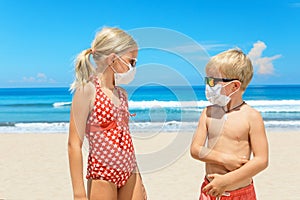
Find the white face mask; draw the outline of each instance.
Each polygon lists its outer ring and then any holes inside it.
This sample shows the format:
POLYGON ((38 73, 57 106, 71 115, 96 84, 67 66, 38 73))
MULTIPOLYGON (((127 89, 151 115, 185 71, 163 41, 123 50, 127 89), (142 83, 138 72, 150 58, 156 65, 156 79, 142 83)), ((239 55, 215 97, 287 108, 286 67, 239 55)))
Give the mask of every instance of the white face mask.
POLYGON ((231 99, 230 96, 234 94, 234 93, 238 91, 239 90, 237 90, 228 96, 221 94, 221 92, 222 88, 228 85, 229 84, 227 84, 223 86, 221 84, 217 84, 213 87, 208 86, 210 85, 206 85, 205 95, 206 95, 207 100, 211 103, 215 105, 215 104, 224 107, 222 106, 226 106, 229 103, 231 99))
POLYGON ((113 67, 110 67, 113 69, 114 73, 115 85, 126 84, 128 84, 134 79, 136 71, 135 67, 131 67, 133 66, 129 63, 126 63, 123 59, 118 56, 118 57, 122 63, 123 62, 127 67, 128 65, 129 70, 127 72, 123 73, 117 73, 113 67))

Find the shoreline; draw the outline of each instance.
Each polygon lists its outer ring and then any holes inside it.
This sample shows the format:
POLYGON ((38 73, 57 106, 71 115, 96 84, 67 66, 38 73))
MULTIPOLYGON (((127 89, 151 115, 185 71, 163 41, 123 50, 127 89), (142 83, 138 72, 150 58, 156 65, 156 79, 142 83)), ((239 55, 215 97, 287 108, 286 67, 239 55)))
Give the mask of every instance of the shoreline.
MULTIPOLYGON (((71 181, 69 173, 67 150, 67 141, 68 135, 64 133, 30 133, 26 134, 12 133, 0 133, 0 199, 10 200, 19 199, 72 199, 72 192, 71 181)), ((297 159, 300 148, 297 141, 300 141, 300 131, 284 129, 285 130, 267 130, 270 153, 270 162, 268 168, 254 177, 254 183, 258 199, 270 200, 282 199, 282 196, 299 196, 300 192, 298 186, 300 183, 300 164, 297 159)), ((156 200, 165 199, 199 199, 200 184, 202 184, 204 173, 204 163, 191 158, 187 147, 184 151, 171 162, 156 170, 144 172, 142 166, 144 161, 137 156, 139 166, 141 166, 141 174, 148 194, 148 198, 156 200)), ((137 155, 143 155, 163 149, 174 141, 179 134, 169 133, 162 133, 146 138, 133 138, 137 155)), ((83 155, 85 160, 87 156, 86 148, 83 155)), ((186 136, 190 137, 193 135, 186 132, 186 136)), ((84 160, 84 169, 86 169, 86 165, 84 160)), ((156 158, 155 163, 160 160, 156 158)))
MULTIPOLYGON (((29 131, 14 131, 16 132, 2 131, 0 129, 0 135, 5 134, 3 135, 10 134, 68 134, 68 130, 64 131, 29 131)), ((267 127, 265 128, 266 132, 292 132, 299 133, 300 135, 300 127, 267 127)), ((135 129, 131 130, 133 136, 135 135, 148 134, 152 134, 152 132, 147 129, 149 128, 145 129, 145 132, 142 132, 142 130, 137 130, 135 129)), ((168 133, 175 134, 179 132, 179 131, 175 131, 171 129, 167 130, 163 130, 155 129, 155 132, 162 133, 168 133)), ((195 127, 187 130, 185 129, 180 131, 180 133, 194 133, 195 129, 196 131, 196 125, 195 127)), ((196 122, 191 122, 194 123, 198 123, 196 122)))

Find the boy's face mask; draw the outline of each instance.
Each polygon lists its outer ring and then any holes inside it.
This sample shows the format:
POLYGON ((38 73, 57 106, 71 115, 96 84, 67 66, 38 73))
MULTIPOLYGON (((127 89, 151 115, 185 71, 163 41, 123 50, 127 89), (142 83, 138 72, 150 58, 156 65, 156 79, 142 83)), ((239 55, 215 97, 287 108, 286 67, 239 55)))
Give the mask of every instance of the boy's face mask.
POLYGON ((221 91, 223 87, 225 87, 231 83, 229 83, 225 85, 217 84, 216 85, 212 87, 207 84, 206 83, 206 88, 205 93, 207 100, 214 105, 225 106, 229 103, 231 99, 230 96, 231 96, 240 89, 241 88, 239 88, 228 96, 221 94, 221 91))

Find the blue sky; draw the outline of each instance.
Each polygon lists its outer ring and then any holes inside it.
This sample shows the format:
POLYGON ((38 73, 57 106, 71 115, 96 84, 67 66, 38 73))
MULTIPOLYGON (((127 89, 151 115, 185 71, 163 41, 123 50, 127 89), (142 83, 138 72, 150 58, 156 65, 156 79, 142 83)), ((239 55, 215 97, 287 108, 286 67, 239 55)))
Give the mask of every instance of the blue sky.
MULTIPOLYGON (((299 73, 300 64, 299 60, 300 34, 300 1, 274 0, 268 0, 222 1, 210 0, 163 1, 159 0, 143 1, 88 1, 28 0, 24 1, 8 0, 0 0, 0 70, 0 87, 68 87, 73 79, 73 58, 81 51, 88 48, 97 30, 104 26, 115 26, 130 32, 136 29, 146 29, 149 27, 171 31, 185 36, 203 47, 209 57, 229 48, 238 47, 251 56, 255 65, 255 74, 251 84, 300 84, 299 73)), ((195 85, 203 85, 190 63, 186 62, 185 58, 163 51, 145 49, 140 51, 138 59, 138 71, 146 72, 148 81, 152 80, 159 84, 163 80, 163 84, 180 84, 180 75, 189 83, 195 85)), ((175 41, 171 48, 192 51, 190 44, 177 41, 175 36, 170 42, 175 41)), ((143 73, 139 74, 133 84, 145 84, 143 73)), ((148 35, 155 44, 159 45, 161 40, 158 36, 148 35)))

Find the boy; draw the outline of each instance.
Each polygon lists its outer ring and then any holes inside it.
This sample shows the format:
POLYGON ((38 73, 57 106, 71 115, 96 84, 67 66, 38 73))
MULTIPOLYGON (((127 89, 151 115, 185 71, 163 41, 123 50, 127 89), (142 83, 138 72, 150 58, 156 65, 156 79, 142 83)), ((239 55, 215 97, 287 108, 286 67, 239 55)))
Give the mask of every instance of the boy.
POLYGON ((252 200, 256 198, 252 177, 267 167, 268 163, 268 144, 263 121, 260 113, 248 105, 243 100, 242 96, 253 75, 253 68, 250 60, 241 50, 231 49, 212 57, 206 66, 206 71, 207 77, 205 77, 206 89, 206 97, 213 105, 209 106, 203 110, 190 148, 191 154, 193 158, 205 162, 206 175, 201 188, 200 200, 228 199, 243 199, 252 200), (253 156, 250 160, 251 152, 253 156))

